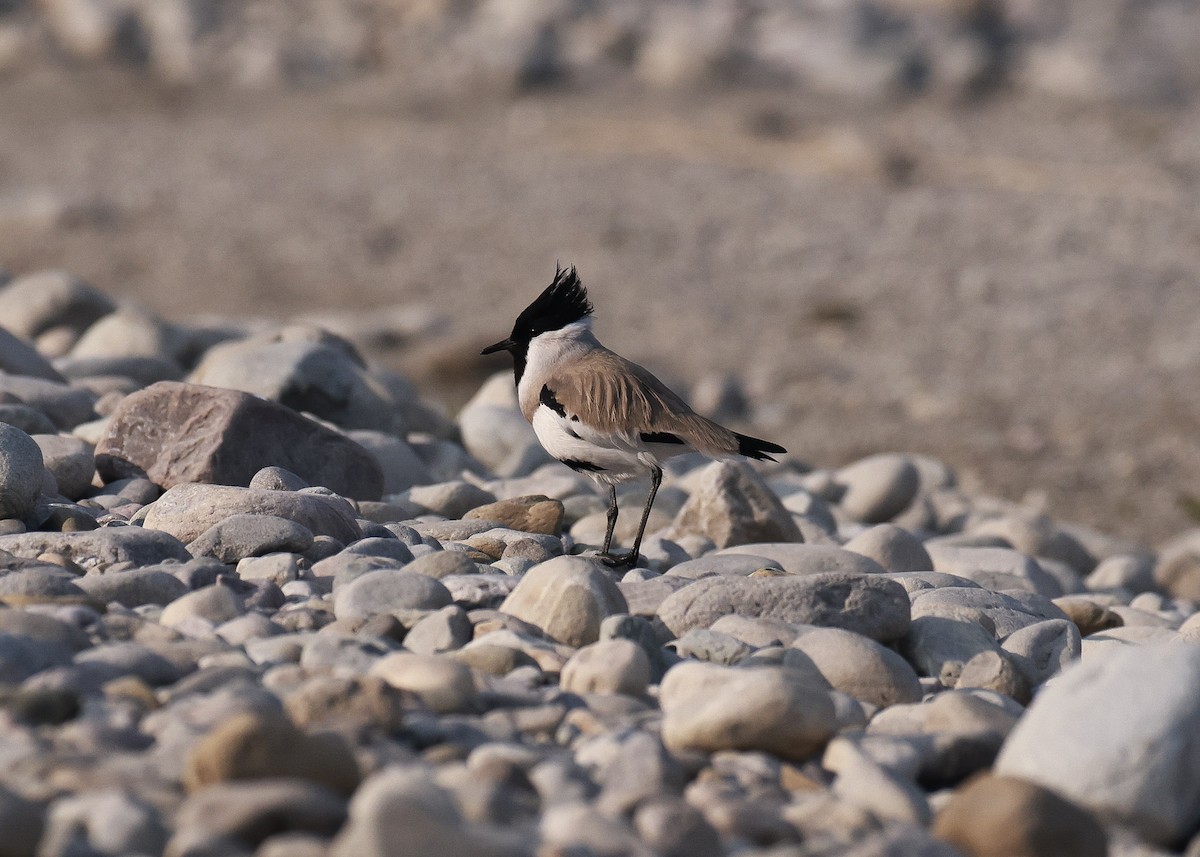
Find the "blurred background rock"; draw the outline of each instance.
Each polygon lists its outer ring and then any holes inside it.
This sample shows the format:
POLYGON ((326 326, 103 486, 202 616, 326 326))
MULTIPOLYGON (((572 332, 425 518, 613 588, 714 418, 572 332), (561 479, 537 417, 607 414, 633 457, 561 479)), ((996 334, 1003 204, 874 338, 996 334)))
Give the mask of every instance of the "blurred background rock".
MULTIPOLYGON (((1200 520, 1200 4, 1186 0, 656 0, 0 0, 0 264, 16 276, 60 268, 166 319, 254 326, 254 318, 295 318, 332 328, 455 408, 500 364, 474 357, 551 277, 555 260, 577 264, 594 294, 602 339, 686 388, 704 408, 755 426, 813 464, 836 465, 881 448, 937 454, 984 488, 1125 535, 1154 541, 1200 520)), ((40 344, 62 355, 74 346, 60 337, 40 344)))

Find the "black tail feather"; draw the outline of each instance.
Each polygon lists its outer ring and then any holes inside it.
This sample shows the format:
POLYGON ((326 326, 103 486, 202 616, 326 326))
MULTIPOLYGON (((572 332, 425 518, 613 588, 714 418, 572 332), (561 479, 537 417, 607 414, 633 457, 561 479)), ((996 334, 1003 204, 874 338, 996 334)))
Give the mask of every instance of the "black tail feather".
POLYGON ((735 436, 739 442, 738 453, 749 458, 759 460, 776 461, 770 453, 780 454, 788 452, 785 448, 775 443, 734 432, 735 436))

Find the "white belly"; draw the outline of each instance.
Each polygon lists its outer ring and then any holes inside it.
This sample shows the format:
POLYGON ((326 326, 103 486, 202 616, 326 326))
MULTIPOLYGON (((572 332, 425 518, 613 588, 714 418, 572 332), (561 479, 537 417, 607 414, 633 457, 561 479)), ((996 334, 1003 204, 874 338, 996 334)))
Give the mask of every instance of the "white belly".
POLYGON ((643 445, 621 435, 603 435, 588 430, 579 423, 563 417, 545 406, 540 406, 534 413, 532 425, 540 443, 552 457, 564 462, 572 461, 590 465, 578 471, 606 484, 646 475, 657 461, 643 445))

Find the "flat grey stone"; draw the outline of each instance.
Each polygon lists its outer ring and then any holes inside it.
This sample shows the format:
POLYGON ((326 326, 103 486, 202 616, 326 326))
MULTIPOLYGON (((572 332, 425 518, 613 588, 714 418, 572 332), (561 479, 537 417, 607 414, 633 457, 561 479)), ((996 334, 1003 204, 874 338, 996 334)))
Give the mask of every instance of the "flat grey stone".
POLYGON ((443 579, 452 575, 467 575, 478 574, 481 569, 479 565, 462 553, 455 551, 437 551, 417 558, 405 566, 407 570, 429 576, 438 579, 443 579))
POLYGON ((266 514, 234 514, 215 523, 188 544, 188 551, 195 557, 211 556, 225 563, 234 563, 244 558, 276 552, 303 553, 313 544, 313 534, 311 530, 290 519, 266 514))
POLYGON ((0 371, 7 374, 29 376, 60 383, 64 381, 63 377, 32 345, 5 329, 0 327, 0 371))
POLYGON ((730 613, 781 619, 791 623, 845 628, 883 642, 895 641, 907 633, 909 622, 909 602, 907 594, 899 584, 880 575, 860 575, 832 572, 799 576, 743 578, 725 576, 700 579, 667 597, 659 607, 658 616, 675 637, 694 627, 710 627, 720 616, 730 613))
POLYGON ((959 619, 970 618, 991 626, 996 638, 1003 638, 1020 628, 1046 619, 1065 618, 1065 614, 1048 600, 1045 605, 1027 604, 1006 593, 993 592, 987 589, 951 586, 916 592, 912 598, 912 615, 914 619, 923 616, 940 616, 959 619))
POLYGON ((72 598, 83 598, 84 592, 73 583, 77 576, 56 565, 40 565, 10 571, 0 576, 0 597, 17 596, 36 599, 65 597, 72 598))
POLYGON ((334 599, 334 613, 340 619, 365 619, 380 613, 391 613, 416 609, 436 609, 449 605, 452 600, 450 593, 442 583, 428 576, 401 569, 385 569, 368 573, 337 589, 334 599))
POLYGON ((75 381, 99 378, 122 378, 130 380, 139 388, 161 381, 178 381, 182 379, 183 372, 178 362, 171 357, 151 354, 116 356, 76 356, 73 351, 72 355, 54 360, 54 367, 63 375, 75 381))
POLYGON ((288 406, 298 412, 308 412, 346 429, 371 429, 403 435, 406 431, 403 417, 387 390, 372 381, 352 346, 317 328, 292 326, 274 333, 221 344, 210 349, 188 378, 191 383, 241 391, 288 406))
POLYGON ((69 665, 72 661, 76 653, 65 644, 36 639, 16 634, 0 633, 0 682, 8 684, 17 684, 44 670, 69 665))
POLYGON ((425 464, 409 444, 393 434, 379 431, 358 430, 349 432, 348 436, 370 453, 378 465, 383 477, 382 491, 385 496, 398 494, 416 485, 422 485, 431 482, 433 478, 425 464))
POLYGON ((991 590, 1024 589, 1052 598, 1060 596, 1064 594, 1058 582, 1041 568, 1035 560, 1017 551, 1005 548, 969 547, 957 547, 931 542, 926 547, 934 565, 933 570, 949 573, 970 579, 991 590))
POLYGON ((919 540, 906 530, 892 524, 883 523, 873 526, 853 538, 844 545, 845 549, 865 556, 875 561, 890 572, 920 572, 933 570, 933 561, 919 540))
POLYGON ((54 475, 60 494, 73 500, 79 499, 90 490, 95 472, 93 446, 73 436, 53 434, 33 435, 33 439, 41 449, 44 466, 54 475))
POLYGON ((516 588, 521 579, 505 574, 483 573, 474 573, 465 575, 459 574, 450 575, 440 578, 441 583, 448 589, 455 603, 468 610, 483 608, 497 608, 516 588))
POLYGON ((903 511, 913 500, 919 487, 918 470, 908 456, 891 453, 885 453, 867 457, 837 470, 835 480, 843 489, 839 506, 853 519, 867 523, 881 523, 889 520, 903 511))
POLYGON ((151 604, 165 605, 189 592, 187 585, 170 573, 159 568, 145 568, 86 575, 75 579, 74 584, 94 599, 104 604, 115 602, 130 608, 151 604))
POLYGON ((30 435, 39 434, 53 434, 57 430, 53 421, 39 410, 28 405, 12 403, 0 404, 0 423, 5 423, 21 430, 30 435))
POLYGON ((363 538, 348 545, 341 553, 346 556, 368 556, 388 558, 404 564, 410 563, 413 559, 413 553, 407 545, 395 538, 371 537, 373 538, 363 538))
POLYGON ((53 327, 68 327, 80 334, 103 316, 117 309, 114 301, 102 292, 64 271, 44 270, 16 278, 0 289, 0 318, 4 318, 4 327, 16 335, 30 341, 53 327))
POLYGON ((494 494, 467 482, 456 480, 448 482, 414 487, 405 492, 400 499, 413 503, 431 512, 452 519, 460 519, 469 511, 479 506, 495 502, 497 498, 494 494))
POLYGON ((245 607, 241 598, 228 585, 214 584, 183 595, 166 606, 160 615, 159 622, 166 627, 188 627, 190 620, 198 619, 213 625, 219 625, 245 613, 245 607))
POLYGON ((242 488, 226 485, 186 483, 172 487, 147 508, 143 522, 144 528, 164 531, 185 542, 191 542, 210 527, 235 514, 259 514, 274 515, 296 522, 315 534, 331 536, 344 544, 356 540, 361 533, 351 507, 339 498, 307 493, 242 488))
POLYGON ((117 668, 122 674, 136 676, 152 686, 172 684, 182 676, 183 672, 173 663, 147 646, 134 642, 112 642, 98 645, 79 654, 76 658, 76 663, 101 663, 117 668))
POLYGON ((693 580, 715 575, 747 576, 761 569, 768 568, 783 569, 782 565, 776 561, 755 555, 734 552, 727 554, 710 554, 686 561, 674 566, 665 572, 665 576, 683 578, 693 580))
POLYGON ((87 634, 76 626, 60 619, 34 610, 10 608, 0 610, 0 633, 13 635, 58 646, 64 646, 73 651, 78 651, 89 647, 92 643, 87 634))
POLYGON ((332 579, 332 586, 335 591, 355 580, 369 573, 382 570, 403 568, 407 563, 387 557, 355 555, 340 551, 334 555, 321 560, 313 564, 310 570, 311 577, 318 579, 332 579))
POLYGON ((820 573, 882 574, 887 571, 875 561, 860 554, 834 546, 792 543, 752 543, 722 550, 715 556, 749 555, 770 560, 792 575, 804 575, 820 573))
POLYGON ((7 393, 45 414, 59 430, 71 429, 96 418, 94 407, 96 396, 90 391, 43 379, 20 375, 10 375, 0 374, 0 393, 7 393))

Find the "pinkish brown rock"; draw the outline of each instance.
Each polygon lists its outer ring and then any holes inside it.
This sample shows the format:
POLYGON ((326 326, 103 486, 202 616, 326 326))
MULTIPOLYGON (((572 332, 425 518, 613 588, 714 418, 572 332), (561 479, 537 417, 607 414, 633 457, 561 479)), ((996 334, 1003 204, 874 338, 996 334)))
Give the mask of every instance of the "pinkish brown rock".
POLYGON ((368 452, 352 440, 280 404, 237 391, 164 380, 129 396, 118 405, 107 431, 96 448, 96 468, 105 482, 143 475, 166 489, 181 483, 196 482, 246 486, 257 471, 268 466, 281 466, 311 483, 357 499, 379 500, 383 481, 379 466, 368 452))

